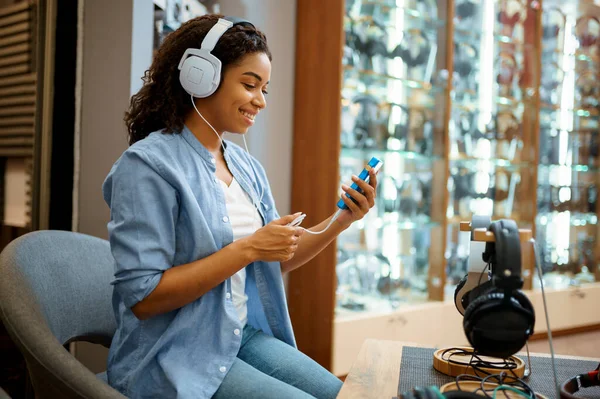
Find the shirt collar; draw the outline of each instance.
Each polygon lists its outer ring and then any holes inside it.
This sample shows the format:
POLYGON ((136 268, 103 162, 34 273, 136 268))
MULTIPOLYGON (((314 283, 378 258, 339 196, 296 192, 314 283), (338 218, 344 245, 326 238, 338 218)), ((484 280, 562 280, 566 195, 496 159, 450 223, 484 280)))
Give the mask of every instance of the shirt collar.
MULTIPOLYGON (((183 128, 181 133, 186 142, 198 153, 205 162, 207 162, 212 169, 216 169, 216 163, 214 157, 200 141, 196 137, 184 123, 183 128)), ((227 144, 223 139, 223 144, 226 150, 227 144)))

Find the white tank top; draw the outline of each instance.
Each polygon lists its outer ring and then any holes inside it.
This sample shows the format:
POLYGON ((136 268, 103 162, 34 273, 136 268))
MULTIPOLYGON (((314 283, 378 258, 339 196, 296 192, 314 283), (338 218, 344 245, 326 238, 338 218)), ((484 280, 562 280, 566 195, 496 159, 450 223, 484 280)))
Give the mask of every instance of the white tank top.
MULTIPOLYGON (((229 187, 223 181, 219 179, 224 193, 229 220, 232 228, 233 236, 234 241, 252 234, 257 230, 262 227, 262 220, 258 212, 249 197, 234 178, 229 187)), ((248 298, 245 292, 246 274, 245 267, 231 277, 232 300, 237 310, 240 320, 244 326, 247 322, 247 302, 248 298)))

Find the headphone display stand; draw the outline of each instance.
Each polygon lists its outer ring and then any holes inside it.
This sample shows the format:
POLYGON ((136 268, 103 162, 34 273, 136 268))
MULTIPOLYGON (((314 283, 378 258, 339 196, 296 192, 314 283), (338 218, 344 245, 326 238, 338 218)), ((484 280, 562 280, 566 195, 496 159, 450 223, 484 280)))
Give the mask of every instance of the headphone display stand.
MULTIPOLYGON (((491 374, 499 374, 505 371, 508 375, 523 378, 526 370, 525 362, 520 358, 513 355, 506 359, 476 354, 472 347, 465 346, 459 347, 454 346, 440 349, 434 352, 433 359, 433 365, 436 370, 448 376, 455 377, 464 374, 482 377, 491 374)), ((485 244, 491 242, 496 242, 495 234, 489 228, 491 221, 488 217, 474 217, 471 222, 460 222, 460 232, 470 233, 471 249, 470 247, 469 270, 466 280, 458 285, 455 295, 455 302, 460 313, 464 315, 467 313, 462 305, 462 296, 479 286, 482 281, 482 275, 487 267, 482 258, 482 254, 486 249, 485 244)), ((516 240, 521 243, 521 248, 528 248, 528 244, 532 238, 532 231, 528 229, 517 229, 513 234, 517 235, 516 240)), ((526 264, 532 261, 533 257, 525 249, 519 261, 526 264)))
MULTIPOLYGON (((454 377, 466 374, 480 377, 484 377, 489 374, 498 374, 505 371, 508 375, 515 375, 519 378, 523 378, 525 373, 525 362, 520 358, 516 356, 512 356, 506 361, 516 364, 516 368, 488 368, 479 366, 476 370, 470 364, 473 359, 474 350, 470 347, 450 347, 440 349, 435 351, 433 357, 433 366, 437 371, 449 376, 454 377)), ((501 363, 504 359, 478 355, 479 359, 495 363, 501 363)))

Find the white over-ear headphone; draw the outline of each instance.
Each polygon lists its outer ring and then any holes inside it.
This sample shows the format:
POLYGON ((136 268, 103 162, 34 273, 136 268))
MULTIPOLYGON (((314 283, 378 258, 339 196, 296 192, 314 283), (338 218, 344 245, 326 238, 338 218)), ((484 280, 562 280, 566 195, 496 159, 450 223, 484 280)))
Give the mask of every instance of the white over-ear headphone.
POLYGON ((236 25, 242 24, 254 27, 254 25, 245 20, 233 17, 225 17, 219 19, 206 35, 201 45, 201 49, 191 48, 187 49, 181 59, 178 68, 180 71, 180 83, 187 93, 197 98, 204 98, 209 96, 217 90, 221 79, 221 61, 215 56, 211 52, 215 47, 218 41, 227 30, 236 25))

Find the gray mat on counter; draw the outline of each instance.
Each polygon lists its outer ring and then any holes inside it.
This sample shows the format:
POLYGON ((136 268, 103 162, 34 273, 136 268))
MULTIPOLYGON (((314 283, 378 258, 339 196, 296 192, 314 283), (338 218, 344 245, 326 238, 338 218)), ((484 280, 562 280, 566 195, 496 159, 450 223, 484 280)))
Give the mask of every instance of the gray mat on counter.
MULTIPOLYGON (((436 349, 404 346, 402 350, 398 394, 408 391, 417 386, 429 386, 433 385, 440 386, 455 381, 455 378, 444 375, 433 368, 433 354, 436 349)), ((529 378, 523 380, 537 393, 543 394, 549 398, 556 398, 556 392, 553 388, 554 382, 551 358, 531 356, 531 364, 532 372, 529 378)), ((573 376, 591 371, 598 367, 598 362, 556 358, 557 377, 560 384, 573 376)), ((583 388, 576 396, 583 398, 600 398, 600 387, 583 388)), ((526 357, 520 356, 523 360, 527 363, 526 357)))

